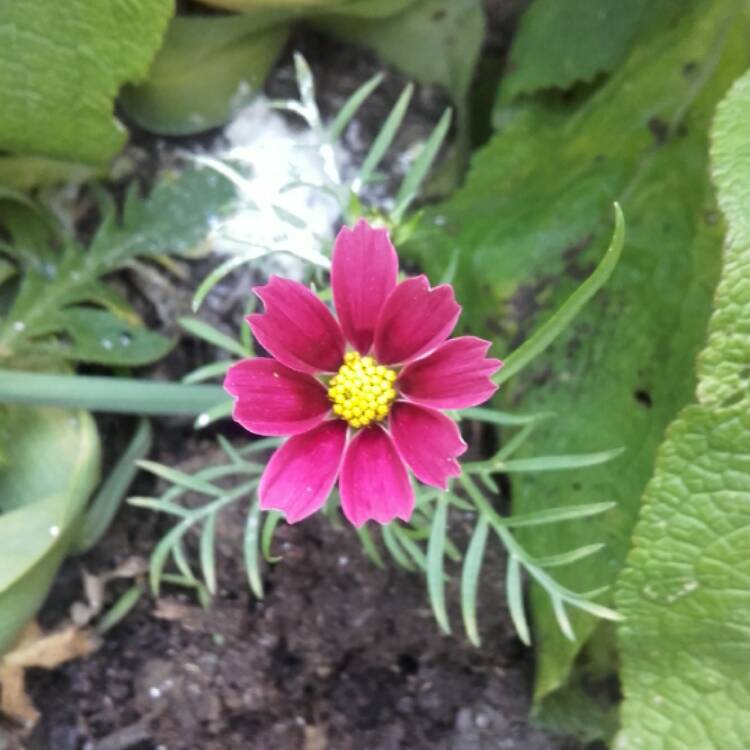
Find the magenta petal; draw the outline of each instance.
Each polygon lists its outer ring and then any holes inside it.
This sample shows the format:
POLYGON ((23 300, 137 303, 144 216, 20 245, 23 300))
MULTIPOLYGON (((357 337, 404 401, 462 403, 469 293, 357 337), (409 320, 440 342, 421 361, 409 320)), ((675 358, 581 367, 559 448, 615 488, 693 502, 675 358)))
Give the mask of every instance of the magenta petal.
POLYGON ((346 442, 346 423, 340 420, 326 422, 312 430, 289 439, 273 454, 262 476, 259 488, 260 506, 263 510, 278 510, 284 513, 289 524, 300 521, 318 510, 324 503, 336 482, 346 442))
POLYGON ((365 220, 360 220, 352 231, 345 226, 339 233, 334 244, 331 278, 335 308, 345 336, 360 353, 366 354, 372 345, 376 322, 384 302, 396 285, 398 270, 398 259, 386 229, 373 229, 365 220))
POLYGON ((329 310, 308 288, 297 282, 272 276, 268 284, 252 290, 264 302, 265 312, 248 316, 248 321, 256 338, 267 351, 282 363, 298 371, 310 373, 336 371, 341 364, 344 351, 344 339, 339 325, 329 310))
POLYGON ((371 518, 384 525, 396 518, 408 521, 413 511, 414 497, 407 470, 388 433, 377 425, 361 430, 350 443, 345 454, 339 485, 342 507, 345 517, 358 528, 371 518))
POLYGON ((459 409, 477 405, 487 400, 498 389, 489 377, 502 367, 502 361, 485 357, 491 343, 478 338, 467 336, 448 340, 427 356, 406 366, 399 376, 398 384, 400 392, 411 401, 442 409, 459 409))
POLYGON ((460 464, 454 459, 466 451, 466 446, 454 421, 438 411, 405 402, 397 402, 392 409, 390 419, 391 432, 397 448, 418 479, 426 484, 447 490, 447 478, 461 475, 460 464))
POLYGON ((331 407, 324 385, 311 376, 291 369, 271 358, 255 358, 241 361, 229 368, 224 383, 225 390, 236 398, 233 411, 233 418, 249 431, 260 435, 273 436, 295 435, 311 429, 324 420, 331 407))
POLYGON ((455 300, 451 285, 441 285, 432 289, 424 275, 404 280, 395 288, 386 301, 380 314, 375 331, 375 350, 378 361, 384 364, 395 364, 409 361, 435 348, 449 336, 458 319, 461 309, 455 300))

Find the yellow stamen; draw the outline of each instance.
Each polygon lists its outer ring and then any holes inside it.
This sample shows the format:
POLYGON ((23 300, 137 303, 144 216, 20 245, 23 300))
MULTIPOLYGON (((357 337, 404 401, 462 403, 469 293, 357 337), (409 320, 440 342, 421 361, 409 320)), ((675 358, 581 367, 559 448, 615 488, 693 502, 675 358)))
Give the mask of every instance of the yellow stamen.
POLYGON ((391 405, 398 395, 394 387, 397 376, 396 371, 379 364, 370 356, 361 357, 358 352, 348 352, 344 358, 344 362, 336 375, 329 381, 328 396, 333 405, 333 412, 354 428, 364 427, 374 422, 383 420, 388 415, 391 405))

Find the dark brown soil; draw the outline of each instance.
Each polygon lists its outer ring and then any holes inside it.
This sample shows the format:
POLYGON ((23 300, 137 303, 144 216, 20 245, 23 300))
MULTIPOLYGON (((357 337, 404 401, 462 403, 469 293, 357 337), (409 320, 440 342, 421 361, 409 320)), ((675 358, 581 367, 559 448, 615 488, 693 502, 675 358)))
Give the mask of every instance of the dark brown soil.
MULTIPOLYGON (((470 647, 460 633, 460 619, 453 613, 457 636, 439 636, 419 577, 392 569, 381 571, 364 558, 356 536, 347 527, 335 528, 321 516, 294 527, 279 526, 274 548, 284 559, 266 573, 266 598, 258 602, 247 590, 241 552, 244 509, 240 503, 224 512, 217 532, 221 592, 211 608, 203 611, 183 589, 166 589, 159 601, 144 597, 137 609, 108 635, 97 654, 51 673, 39 670, 30 674, 31 693, 44 718, 26 745, 31 750, 155 750, 162 747, 172 750, 304 750, 417 749, 473 750, 503 748, 510 750, 559 750, 580 745, 551 738, 528 726, 531 656, 515 639, 503 605, 503 559, 496 553, 489 563, 482 597, 481 626, 485 641, 481 650, 470 647)), ((127 509, 95 553, 65 565, 44 618, 52 623, 81 595, 80 568, 102 573, 133 554, 148 555, 164 522, 149 512, 127 509)), ((198 447, 189 443, 174 453, 187 454, 198 447)))

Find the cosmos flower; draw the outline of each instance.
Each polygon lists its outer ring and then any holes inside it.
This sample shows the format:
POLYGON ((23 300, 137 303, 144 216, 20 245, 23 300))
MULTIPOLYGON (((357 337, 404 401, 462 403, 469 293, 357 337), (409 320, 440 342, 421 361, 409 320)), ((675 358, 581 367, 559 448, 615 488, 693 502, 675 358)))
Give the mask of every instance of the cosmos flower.
POLYGON ((247 318, 254 335, 271 357, 242 360, 229 369, 223 386, 235 399, 233 418, 250 432, 263 436, 289 436, 272 456, 259 483, 260 508, 280 510, 292 524, 320 510, 338 480, 342 511, 357 528, 370 519, 386 524, 396 518, 409 521, 415 501, 407 467, 424 484, 446 489, 449 478, 461 475, 457 457, 467 449, 456 424, 442 409, 461 409, 484 402, 497 390, 490 377, 503 363, 486 357, 489 342, 468 335, 449 339, 461 312, 450 284, 431 288, 425 275, 397 282, 398 258, 385 229, 375 229, 361 219, 353 230, 343 227, 336 240, 333 253, 331 280, 336 317, 305 285, 275 276, 254 291, 266 309, 247 318))

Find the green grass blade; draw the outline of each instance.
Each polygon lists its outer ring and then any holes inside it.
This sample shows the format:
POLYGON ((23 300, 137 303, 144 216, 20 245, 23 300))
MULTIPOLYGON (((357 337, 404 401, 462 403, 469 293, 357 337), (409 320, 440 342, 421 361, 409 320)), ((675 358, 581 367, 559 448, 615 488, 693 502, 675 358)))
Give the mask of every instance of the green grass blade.
POLYGON ((275 530, 279 522, 282 518, 282 513, 275 511, 266 512, 261 537, 261 548, 264 560, 269 563, 275 563, 281 560, 282 556, 275 556, 271 554, 271 547, 275 530))
POLYGON ((237 355, 242 358, 246 358, 249 354, 239 341, 225 334, 204 321, 195 318, 185 317, 179 317, 178 322, 181 327, 193 335, 211 344, 216 347, 237 355))
POLYGON ((243 253, 230 258, 212 270, 204 280, 199 285, 194 294, 191 305, 193 312, 197 312, 205 299, 211 291, 223 278, 236 269, 269 252, 264 249, 258 249, 258 252, 243 253))
POLYGON ((608 462, 622 454, 624 449, 619 448, 586 454, 577 454, 553 456, 542 456, 496 462, 492 469, 506 473, 519 473, 566 470, 590 467, 608 462))
POLYGON ((138 469, 137 461, 144 458, 150 450, 152 442, 152 433, 149 421, 141 418, 128 446, 100 488, 85 515, 73 546, 76 553, 81 553, 90 549, 100 540, 112 521, 138 469))
POLYGON ((484 515, 480 515, 472 536, 463 561, 461 583, 461 605, 464 627, 468 638, 475 647, 479 647, 481 643, 477 623, 477 591, 480 573, 483 562, 489 527, 488 521, 484 515))
POLYGON ((370 181, 375 170, 393 141, 405 115, 413 93, 413 85, 408 83, 386 120, 374 141, 357 177, 353 183, 352 188, 355 193, 359 192, 362 186, 370 181))
POLYGON ((192 491, 212 496, 218 496, 222 495, 224 491, 220 488, 208 482, 197 477, 167 466, 163 464, 147 460, 141 460, 137 462, 140 467, 173 484, 178 485, 192 491))
POLYGON ((62 375, 0 370, 0 403, 14 403, 35 404, 84 409, 90 411, 150 415, 200 414, 225 401, 227 397, 221 386, 205 385, 189 385, 132 379, 96 376, 62 375))
POLYGON ((377 567, 384 569, 385 565, 380 552, 374 542, 370 533, 366 526, 362 526, 356 530, 366 555, 377 567))
POLYGON ((398 224, 406 211, 417 196, 421 186, 429 171, 444 141, 449 129, 453 113, 448 108, 444 113, 436 126, 422 147, 419 153, 404 178, 396 196, 394 209, 391 213, 391 219, 398 224))
POLYGON ((550 509, 533 513, 515 515, 507 518, 498 517, 505 528, 517 528, 555 523, 594 516, 608 511, 615 507, 615 502, 606 502, 587 504, 550 509))
POLYGON ((481 407, 461 409, 458 413, 461 418, 471 419, 500 426, 522 426, 527 424, 544 420, 556 415, 551 412, 541 412, 536 414, 520 415, 509 413, 481 407))
POLYGON ((418 543, 408 534, 404 528, 397 524, 394 527, 394 535, 409 557, 419 568, 426 572, 427 568, 427 561, 425 553, 418 543))
POLYGON ((531 638, 528 623, 526 618, 523 597, 523 591, 521 577, 521 570, 519 561, 516 557, 511 555, 508 559, 506 575, 506 594, 510 616, 520 640, 527 646, 531 646, 531 638))
POLYGON ((580 547, 565 553, 549 556, 542 558, 533 558, 534 565, 544 568, 560 567, 586 558, 598 552, 606 546, 603 542, 580 547))
POLYGON ((443 494, 437 501, 427 548, 426 565, 426 574, 429 599, 434 614, 440 628, 445 634, 450 634, 451 630, 445 603, 444 570, 445 540, 446 540, 448 507, 447 500, 443 494))
POLYGON ((610 245, 602 260, 593 272, 546 322, 526 341, 505 360, 504 366, 493 378, 496 383, 500 384, 517 374, 551 344, 557 337, 572 321, 578 313, 609 279, 620 258, 625 238, 625 221, 619 204, 614 203, 615 227, 610 245))
POLYGON ((260 500, 256 497, 251 505, 246 521, 243 545, 246 571, 250 588, 258 599, 263 599, 264 592, 260 562, 260 500))
POLYGON ((191 512, 181 506, 161 498, 134 496, 127 499, 127 503, 131 506, 174 515, 178 517, 185 518, 191 515, 191 512))
POLYGON ((194 521, 192 516, 185 519, 171 529, 155 546, 149 562, 149 578, 151 590, 154 596, 159 596, 162 574, 168 558, 173 548, 179 541, 194 521))
POLYGON ((411 572, 415 572, 416 568, 409 558, 405 553, 392 529, 392 525, 381 526, 381 532, 383 541, 386 548, 398 565, 404 569, 411 572))
POLYGON ((212 596, 216 594, 217 588, 216 566, 215 559, 215 544, 216 524, 218 513, 213 513, 207 517, 203 526, 200 537, 200 561, 203 578, 207 589, 212 596))
POLYGON ((234 405, 233 400, 226 398, 224 401, 203 412, 197 416, 194 422, 195 429, 202 429, 217 421, 230 417, 233 411, 234 405))
POLYGON ((223 377, 231 366, 236 363, 236 360, 225 360, 218 362, 210 363, 196 369, 183 377, 182 382, 186 384, 191 384, 200 382, 217 377, 223 377))
POLYGON ((97 631, 102 635, 106 633, 122 621, 133 609, 141 598, 145 591, 145 585, 138 583, 132 586, 120 596, 101 618, 97 624, 97 631))
POLYGON ((559 627, 564 636, 571 641, 575 641, 575 634, 565 609, 564 603, 561 598, 555 595, 551 595, 550 597, 556 619, 559 627))
POLYGON ((381 73, 378 73, 363 84, 349 97, 340 110, 329 129, 329 141, 334 144, 343 133, 346 127, 364 102, 370 95, 380 84, 385 76, 381 73))

